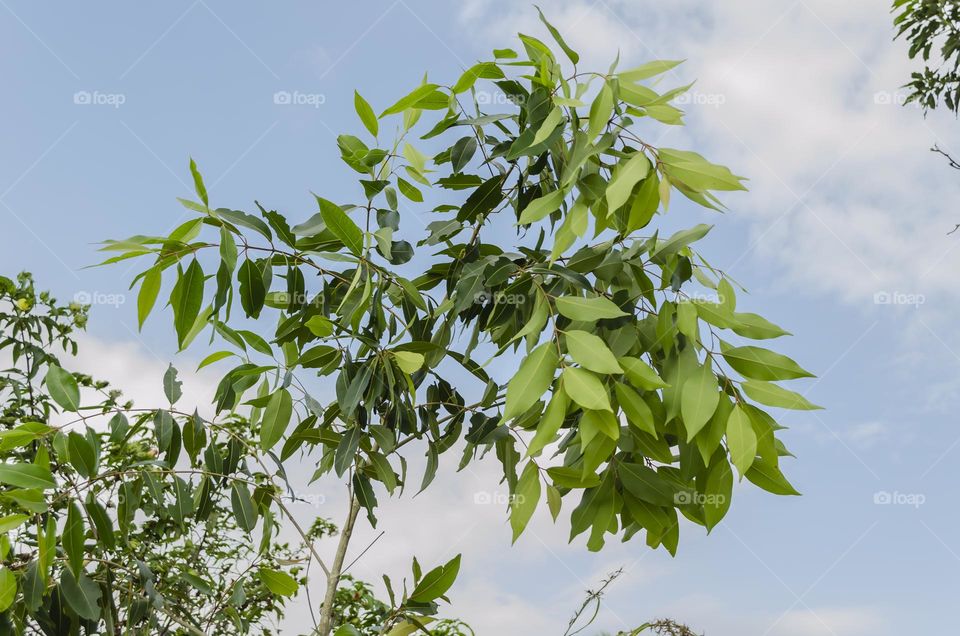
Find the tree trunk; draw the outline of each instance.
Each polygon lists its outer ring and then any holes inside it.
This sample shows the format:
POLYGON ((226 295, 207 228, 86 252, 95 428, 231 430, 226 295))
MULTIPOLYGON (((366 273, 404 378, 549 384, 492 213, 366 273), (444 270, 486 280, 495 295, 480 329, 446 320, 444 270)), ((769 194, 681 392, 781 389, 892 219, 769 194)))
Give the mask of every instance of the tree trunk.
POLYGON ((340 537, 335 556, 328 575, 326 590, 321 610, 321 615, 317 633, 321 636, 329 636, 333 627, 333 611, 335 595, 338 587, 348 546, 360 507, 360 501, 355 497, 351 497, 351 503, 348 515, 340 534, 340 537))

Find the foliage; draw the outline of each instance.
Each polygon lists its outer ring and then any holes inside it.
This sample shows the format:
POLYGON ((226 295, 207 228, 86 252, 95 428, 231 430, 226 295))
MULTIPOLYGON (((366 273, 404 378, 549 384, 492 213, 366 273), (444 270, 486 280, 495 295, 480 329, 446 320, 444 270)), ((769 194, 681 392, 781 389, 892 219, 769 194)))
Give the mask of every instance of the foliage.
POLYGON ((267 633, 286 603, 257 573, 302 558, 268 533, 257 547, 236 525, 225 484, 257 480, 253 475, 241 476, 242 447, 233 441, 248 425, 235 417, 216 427, 203 425, 200 417, 172 410, 180 388, 173 371, 163 380, 172 407, 158 410, 135 409, 118 391, 90 377, 65 371, 58 354, 76 355, 75 332, 87 323, 87 308, 78 305, 60 306, 47 292, 36 293, 31 276, 23 273, 16 282, 0 277, 0 346, 12 362, 0 378, 0 482, 5 486, 0 496, 0 558, 0 607, 5 633, 97 633, 267 633), (197 439, 203 439, 208 463, 222 465, 217 474, 197 469, 197 439), (187 451, 183 461, 177 461, 181 445, 187 451))
POLYGON ((895 0, 893 7, 897 37, 905 37, 910 44, 909 55, 911 59, 921 58, 925 64, 923 70, 912 73, 912 80, 907 86, 911 91, 907 102, 917 102, 926 110, 936 109, 941 101, 950 111, 960 112, 960 4, 952 0, 895 0))
MULTIPOLYGON (((180 202, 196 216, 165 236, 143 235, 106 243, 110 263, 140 257, 151 262, 137 277, 139 322, 146 320, 165 287, 179 346, 184 350, 203 332, 218 349, 201 366, 231 361, 216 392, 214 420, 242 415, 249 424, 242 454, 258 466, 253 500, 241 486, 236 522, 248 532, 277 523, 277 493, 285 487, 284 461, 300 453, 316 457, 314 480, 330 473, 346 483, 352 505, 330 568, 319 634, 327 634, 347 543, 360 508, 375 525, 378 498, 427 488, 435 478, 439 455, 458 448, 461 468, 492 451, 511 494, 510 519, 515 541, 543 501, 555 520, 567 499, 572 539, 586 532, 588 549, 600 550, 609 534, 628 539, 645 530, 647 545, 677 551, 680 515, 711 530, 729 509, 735 471, 766 491, 782 495, 798 494, 780 471, 780 457, 790 454, 775 435, 781 426, 759 405, 799 409, 818 408, 775 382, 811 376, 791 359, 746 341, 773 339, 788 333, 755 314, 738 311, 734 283, 691 248, 711 230, 706 224, 661 235, 661 221, 675 192, 709 209, 722 209, 716 193, 743 190, 742 178, 690 151, 656 147, 645 141, 665 126, 682 124, 682 112, 670 103, 689 87, 658 92, 651 85, 679 63, 659 60, 626 71, 582 72, 578 57, 551 26, 551 32, 574 69, 567 71, 547 44, 521 33, 524 55, 506 48, 467 70, 452 86, 424 81, 379 114, 358 92, 354 104, 369 137, 339 136, 340 157, 357 178, 349 204, 316 195, 317 213, 306 219, 292 219, 257 202, 255 213, 212 205, 199 169, 190 161, 198 200, 180 202), (490 90, 507 96, 510 106, 485 110, 490 90), (423 457, 423 475, 409 475, 410 457, 423 457), (705 301, 703 288, 719 297, 705 301)), ((415 562, 413 590, 400 596, 386 627, 431 618, 459 569, 459 558, 421 577, 415 562)), ((192 458, 200 466, 207 444, 194 438, 192 458)), ((168 437, 162 451, 177 455, 182 437, 168 437)))

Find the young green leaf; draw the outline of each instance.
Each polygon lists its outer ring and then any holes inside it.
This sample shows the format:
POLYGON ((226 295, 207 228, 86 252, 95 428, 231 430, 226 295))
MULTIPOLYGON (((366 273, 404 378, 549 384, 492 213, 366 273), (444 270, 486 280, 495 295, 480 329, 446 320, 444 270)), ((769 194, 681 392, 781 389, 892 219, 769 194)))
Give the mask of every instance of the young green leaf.
POLYGON ((564 296, 556 298, 556 308, 560 314, 573 320, 591 322, 603 319, 611 319, 629 315, 610 300, 602 296, 585 298, 574 296, 564 296))
POLYGON ((771 383, 757 380, 749 380, 741 383, 741 389, 752 399, 765 405, 796 410, 818 410, 823 408, 810 402, 800 394, 771 383))
POLYGON ((748 416, 738 404, 732 409, 727 423, 726 436, 728 449, 730 453, 732 462, 737 468, 741 475, 745 474, 756 458, 757 446, 757 438, 748 416))
POLYGON ((580 330, 570 330, 565 333, 567 350, 573 359, 584 368, 602 374, 614 374, 624 372, 615 357, 603 340, 597 336, 580 330))
POLYGON ((261 580, 264 584, 272 593, 280 596, 291 597, 295 595, 299 589, 299 585, 293 577, 284 572, 264 567, 261 567, 258 572, 261 580))
POLYGON ((354 101, 355 109, 363 124, 374 138, 378 135, 378 120, 370 104, 355 90, 354 101))
POLYGON ((589 371, 574 367, 567 367, 562 374, 563 390, 571 399, 585 409, 601 411, 612 411, 607 391, 601 382, 598 376, 589 371))
POLYGON ((717 379, 712 370, 706 366, 701 366, 691 375, 684 382, 681 395, 681 412, 685 428, 687 432, 687 442, 691 441, 694 437, 710 419, 715 411, 719 402, 719 393, 717 379))
POLYGON ((522 362, 517 373, 508 384, 503 420, 508 420, 527 411, 552 384, 559 360, 555 345, 551 342, 546 342, 534 349, 522 362))
POLYGON ((459 554, 446 564, 435 568, 423 576, 410 595, 410 600, 419 603, 428 603, 444 595, 453 584, 459 572, 461 556, 459 554))
POLYGON ((599 93, 592 103, 589 114, 588 133, 588 137, 591 141, 597 137, 606 127, 613 114, 614 102, 613 93, 609 83, 604 83, 599 93))
POLYGON ((157 267, 153 267, 147 271, 143 278, 137 300, 138 318, 138 329, 142 329, 143 324, 154 306, 161 287, 162 277, 161 270, 157 267))
POLYGON ((786 356, 758 347, 748 346, 725 349, 721 352, 723 356, 733 369, 747 378, 754 380, 774 381, 813 377, 811 373, 803 369, 795 362, 786 356))

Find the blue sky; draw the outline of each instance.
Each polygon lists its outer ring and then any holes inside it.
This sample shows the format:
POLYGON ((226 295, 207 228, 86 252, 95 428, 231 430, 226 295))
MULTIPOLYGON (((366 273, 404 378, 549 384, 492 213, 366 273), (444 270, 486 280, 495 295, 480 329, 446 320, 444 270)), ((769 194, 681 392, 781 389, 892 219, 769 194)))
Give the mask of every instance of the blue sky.
MULTIPOLYGON (((958 523, 960 340, 951 320, 960 308, 958 238, 945 235, 957 222, 958 178, 928 147, 958 145, 956 119, 897 105, 910 68, 902 43, 893 43, 886 7, 873 1, 737 0, 729 3, 559 0, 541 5, 590 64, 605 69, 619 49, 625 67, 657 58, 688 58, 675 80, 699 80, 687 105, 689 127, 671 132, 661 144, 693 148, 749 177, 751 192, 727 198, 730 212, 720 217, 679 204, 665 221, 667 227, 717 223, 700 250, 752 291, 739 301, 796 334, 779 347, 821 376, 803 387, 826 411, 784 415, 786 443, 798 457, 787 470, 804 497, 783 500, 747 487, 738 490, 730 516, 711 536, 685 526, 677 559, 648 551, 638 541, 589 555, 581 543, 566 547, 566 525, 553 526, 544 513, 512 550, 502 508, 473 504, 476 492, 498 492, 495 462, 456 476, 448 467, 433 492, 387 505, 381 517, 386 534, 357 565, 357 573, 377 582, 383 569, 401 577, 412 553, 429 563, 463 550, 465 571, 452 594, 453 610, 486 634, 560 633, 582 590, 616 567, 627 569, 608 596, 597 625, 614 631, 661 614, 680 617, 711 636, 875 635, 921 633, 942 627, 960 586, 958 523), (896 493, 890 505, 876 503, 878 493, 896 493)), ((354 197, 334 144, 336 133, 361 130, 353 110, 354 87, 379 109, 396 100, 423 76, 449 80, 492 49, 513 45, 516 31, 541 32, 532 6, 503 0, 237 3, 209 0, 198 2, 62 4, 1 0, 4 152, 0 152, 0 274, 27 269, 61 298, 122 296, 135 269, 89 269, 99 240, 167 231, 185 217, 174 197, 191 195, 187 158, 198 160, 215 205, 249 209, 255 198, 299 221, 313 212, 311 190, 337 201, 354 197)), ((169 322, 153 319, 139 335, 131 302, 96 304, 80 368, 99 372, 144 401, 156 395, 166 360, 191 368, 203 352, 176 355, 169 322)), ((297 514, 341 516, 335 484, 320 484, 314 500, 324 502, 297 514)), ((209 394, 210 377, 200 375, 188 394, 202 400, 209 394)), ((290 631, 306 623, 302 602, 290 613, 290 631)))

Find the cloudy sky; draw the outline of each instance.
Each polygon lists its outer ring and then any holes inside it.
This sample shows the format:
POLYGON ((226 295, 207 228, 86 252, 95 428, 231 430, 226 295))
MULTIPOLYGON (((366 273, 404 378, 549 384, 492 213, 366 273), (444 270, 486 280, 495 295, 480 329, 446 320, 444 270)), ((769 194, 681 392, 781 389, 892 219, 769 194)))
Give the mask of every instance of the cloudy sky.
MULTIPOLYGON (((826 411, 784 415, 786 443, 798 457, 786 469, 803 498, 778 498, 747 487, 738 490, 730 516, 710 535, 685 525, 676 559, 634 543, 609 545, 599 556, 566 541, 567 528, 541 514, 512 549, 502 505, 476 503, 478 495, 500 496, 496 462, 480 463, 458 475, 447 465, 429 493, 385 504, 379 530, 361 529, 357 552, 381 530, 386 533, 353 569, 374 582, 382 571, 401 578, 413 553, 430 564, 464 553, 463 575, 452 593, 453 609, 483 634, 560 634, 583 591, 620 566, 625 571, 606 598, 597 625, 613 632, 658 616, 675 616, 712 636, 875 636, 932 632, 946 624, 960 586, 960 539, 956 538, 960 444, 960 335, 952 322, 960 309, 960 237, 946 234, 960 219, 960 176, 929 150, 934 143, 960 154, 956 119, 900 105, 911 66, 902 43, 894 43, 886 5, 874 0, 734 0, 727 2, 620 0, 542 0, 543 8, 588 63, 604 70, 619 51, 623 68, 653 59, 688 59, 663 81, 696 84, 686 104, 688 128, 672 130, 656 143, 696 149, 750 178, 750 192, 726 198, 731 211, 722 217, 677 205, 667 222, 679 226, 709 221, 718 225, 700 249, 715 265, 732 273, 752 294, 740 301, 796 334, 780 347, 819 375, 802 389, 826 411)), ((124 297, 133 269, 82 269, 96 260, 95 243, 105 238, 167 231, 183 217, 174 197, 190 195, 187 157, 197 158, 215 205, 248 209, 256 198, 298 220, 312 213, 310 190, 335 200, 351 200, 334 142, 336 133, 360 129, 351 105, 354 87, 381 108, 416 85, 424 72, 447 81, 494 48, 514 45, 516 31, 542 33, 532 6, 508 0, 373 0, 362 3, 230 3, 223 0, 78 4, 0 0, 3 150, 0 154, 0 274, 28 269, 60 297, 95 300, 92 323, 77 367, 115 381, 141 402, 155 401, 166 362, 193 369, 202 350, 175 356, 169 321, 155 319, 138 335, 132 298, 124 297), (292 96, 291 103, 275 103, 278 91, 292 96)), ((335 483, 320 483, 297 515, 342 516, 335 483)), ((187 397, 208 401, 215 377, 193 377, 187 397)), ((291 634, 308 619, 302 602, 290 615, 291 634)))

